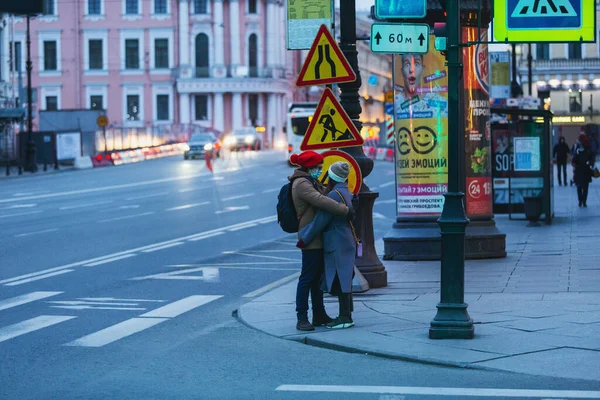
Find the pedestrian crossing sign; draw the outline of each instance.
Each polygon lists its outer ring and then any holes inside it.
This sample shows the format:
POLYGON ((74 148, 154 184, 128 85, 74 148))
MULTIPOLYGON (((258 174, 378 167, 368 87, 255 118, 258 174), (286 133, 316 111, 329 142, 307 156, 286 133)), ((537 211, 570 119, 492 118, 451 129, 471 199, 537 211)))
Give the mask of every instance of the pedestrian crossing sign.
POLYGON ((326 26, 322 24, 319 30, 307 56, 297 80, 296 86, 301 87, 307 86, 351 82, 356 81, 356 75, 336 42, 326 26))
POLYGON ((494 20, 493 27, 495 40, 501 42, 515 43, 548 42, 594 42, 596 30, 595 13, 595 0, 507 0, 494 2, 494 20))
POLYGON ((331 90, 327 88, 324 92, 317 107, 314 115, 307 130, 300 148, 303 151, 357 146, 361 146, 364 142, 362 137, 353 123, 331 90))

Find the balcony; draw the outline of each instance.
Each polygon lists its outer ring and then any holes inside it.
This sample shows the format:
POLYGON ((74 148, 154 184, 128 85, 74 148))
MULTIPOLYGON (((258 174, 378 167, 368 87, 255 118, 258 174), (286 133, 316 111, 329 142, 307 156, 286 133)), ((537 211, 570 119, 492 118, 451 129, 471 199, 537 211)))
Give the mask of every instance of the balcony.
MULTIPOLYGON (((194 67, 194 77, 197 78, 225 78, 223 77, 232 78, 248 77, 251 78, 280 78, 285 76, 285 70, 281 68, 265 68, 242 66, 224 66, 220 67, 216 66, 210 67, 194 67)), ((181 73, 179 77, 183 77, 181 73)))
MULTIPOLYGON (((540 74, 544 73, 551 74, 563 74, 584 73, 588 74, 593 73, 600 73, 600 59, 596 58, 591 58, 587 59, 560 59, 538 60, 532 60, 532 71, 536 74, 540 74)), ((520 59, 518 65, 519 72, 526 73, 528 68, 526 59, 520 59)))

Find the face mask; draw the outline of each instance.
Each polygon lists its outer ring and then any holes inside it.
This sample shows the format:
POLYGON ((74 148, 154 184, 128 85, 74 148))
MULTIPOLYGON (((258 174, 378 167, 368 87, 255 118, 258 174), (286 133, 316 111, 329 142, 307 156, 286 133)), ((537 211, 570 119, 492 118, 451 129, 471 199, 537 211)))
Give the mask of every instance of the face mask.
POLYGON ((310 170, 309 168, 309 173, 312 178, 317 179, 321 176, 322 172, 322 169, 320 168, 311 168, 310 170))

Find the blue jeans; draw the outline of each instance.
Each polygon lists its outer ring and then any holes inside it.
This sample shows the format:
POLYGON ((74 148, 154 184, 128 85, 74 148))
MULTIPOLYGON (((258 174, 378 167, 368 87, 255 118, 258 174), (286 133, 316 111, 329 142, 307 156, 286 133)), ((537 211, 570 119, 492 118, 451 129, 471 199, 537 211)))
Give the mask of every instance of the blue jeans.
POLYGON ((323 249, 311 249, 307 250, 302 250, 302 269, 297 286, 296 301, 296 310, 298 319, 308 319, 308 312, 309 306, 308 304, 309 292, 312 300, 313 316, 325 314, 323 298, 323 294, 320 288, 320 280, 324 270, 324 253, 323 249))

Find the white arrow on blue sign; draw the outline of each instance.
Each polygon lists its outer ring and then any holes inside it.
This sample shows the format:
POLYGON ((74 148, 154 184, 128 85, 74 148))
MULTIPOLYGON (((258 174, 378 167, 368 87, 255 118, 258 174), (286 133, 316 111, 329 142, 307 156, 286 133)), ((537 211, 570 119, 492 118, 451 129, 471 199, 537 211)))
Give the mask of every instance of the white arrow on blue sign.
POLYGON ((371 26, 371 51, 379 53, 396 54, 411 53, 424 54, 428 52, 430 31, 429 25, 425 24, 403 24, 381 23, 376 23, 371 26))

